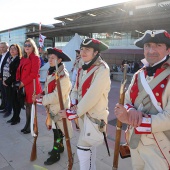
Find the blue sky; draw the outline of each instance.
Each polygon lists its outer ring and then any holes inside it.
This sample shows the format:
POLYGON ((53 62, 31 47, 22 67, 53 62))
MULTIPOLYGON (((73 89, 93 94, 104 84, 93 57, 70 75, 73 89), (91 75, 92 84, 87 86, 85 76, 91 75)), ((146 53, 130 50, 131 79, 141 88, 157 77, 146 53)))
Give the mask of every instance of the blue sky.
POLYGON ((0 11, 1 15, 0 20, 0 31, 27 24, 32 23, 41 23, 46 25, 47 24, 51 24, 56 23, 56 20, 54 20, 54 17, 60 16, 77 12, 95 8, 114 4, 129 1, 127 0, 76 0, 0 0, 1 7, 0 11))

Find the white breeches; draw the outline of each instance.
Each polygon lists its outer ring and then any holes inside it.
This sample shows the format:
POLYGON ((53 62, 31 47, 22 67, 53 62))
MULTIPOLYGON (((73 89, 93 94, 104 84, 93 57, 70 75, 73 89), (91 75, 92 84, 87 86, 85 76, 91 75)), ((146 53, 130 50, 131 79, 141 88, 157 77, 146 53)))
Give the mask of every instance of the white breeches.
POLYGON ((138 146, 137 149, 130 149, 131 153, 132 163, 133 170, 169 170, 168 165, 166 161, 156 144, 157 143, 153 144, 155 143, 148 145, 142 145, 144 144, 140 141, 138 146))
POLYGON ((94 147, 90 147, 78 146, 77 149, 77 153, 79 161, 80 169, 81 170, 96 170, 96 163, 95 165, 96 157, 96 147, 92 146, 94 147))

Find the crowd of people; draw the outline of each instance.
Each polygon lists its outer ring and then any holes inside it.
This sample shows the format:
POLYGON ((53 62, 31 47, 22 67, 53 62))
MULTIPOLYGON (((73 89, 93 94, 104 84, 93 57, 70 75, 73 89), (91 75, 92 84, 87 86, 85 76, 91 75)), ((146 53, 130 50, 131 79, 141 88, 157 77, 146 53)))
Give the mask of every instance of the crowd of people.
POLYGON ((20 114, 21 108, 25 108, 26 112, 26 122, 25 127, 20 131, 25 134, 30 133, 30 125, 31 111, 32 101, 33 83, 33 79, 35 79, 36 83, 36 91, 37 93, 41 92, 41 85, 39 81, 39 72, 40 64, 39 53, 37 47, 35 43, 32 39, 28 38, 24 43, 24 46, 23 55, 22 55, 20 46, 17 44, 13 44, 9 47, 8 43, 4 42, 0 42, 1 59, 0 63, 1 68, 0 79, 1 100, 0 113, 4 113, 3 118, 8 117, 12 112, 13 110, 13 115, 11 119, 6 122, 12 124, 10 125, 14 125, 20 122, 20 114))
POLYGON ((139 70, 139 69, 143 67, 143 65, 141 61, 139 62, 124 60, 123 60, 121 64, 122 65, 113 64, 112 69, 111 67, 111 71, 116 72, 123 72, 123 67, 125 63, 126 65, 127 63, 128 67, 127 73, 132 73, 133 74, 139 70))
MULTIPOLYGON (((110 90, 111 83, 110 78, 110 70, 106 62, 100 56, 100 52, 108 49, 108 46, 101 41, 91 38, 87 38, 82 41, 80 48, 76 50, 76 59, 72 71, 72 79, 70 82, 69 74, 63 63, 71 60, 69 56, 63 53, 63 51, 54 47, 47 49, 48 55, 48 61, 50 66, 48 70, 44 89, 42 89, 39 80, 39 71, 41 63, 37 47, 33 39, 29 38, 24 43, 23 56, 19 45, 13 43, 9 48, 7 42, 0 42, 0 79, 1 101, 0 112, 4 113, 3 117, 8 117, 13 112, 13 117, 6 122, 14 125, 20 122, 20 114, 21 108, 25 108, 26 116, 26 120, 25 127, 20 131, 26 134, 30 133, 30 129, 31 107, 34 102, 41 102, 45 109, 47 114, 47 118, 45 122, 48 130, 52 129, 54 138, 53 147, 49 154, 49 158, 43 163, 46 165, 54 164, 60 160, 60 153, 64 152, 63 140, 65 133, 62 122, 62 118, 66 118, 69 136, 72 137, 72 120, 75 120, 76 128, 80 130, 79 138, 77 142, 77 153, 79 161, 80 170, 88 170, 86 169, 96 170, 96 148, 103 143, 106 132, 108 120, 108 94, 110 90), (57 81, 59 76, 60 81, 62 96, 58 95, 59 90, 57 81), (64 109, 60 109, 60 97, 62 97, 64 109), (34 81, 36 86, 36 92, 34 88, 34 81), (58 77, 56 76, 57 71, 58 77)), ((169 56, 170 52, 170 34, 164 30, 158 30, 152 31, 148 30, 142 37, 135 41, 136 46, 144 49, 144 54, 143 67, 133 71, 134 74, 131 83, 126 91, 124 105, 116 104, 114 111, 116 117, 122 122, 127 124, 126 139, 130 150, 132 161, 133 170, 169 170, 170 166, 170 126, 169 122, 170 118, 170 60, 169 56)), ((135 69, 135 63, 132 63, 132 68, 135 69)))

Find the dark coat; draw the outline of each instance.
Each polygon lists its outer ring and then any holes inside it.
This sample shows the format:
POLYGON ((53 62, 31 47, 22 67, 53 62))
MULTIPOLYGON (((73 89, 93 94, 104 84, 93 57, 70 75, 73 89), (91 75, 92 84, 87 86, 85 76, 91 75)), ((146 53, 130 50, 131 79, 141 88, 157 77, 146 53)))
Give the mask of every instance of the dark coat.
POLYGON ((5 84, 9 85, 8 86, 12 85, 12 82, 13 84, 16 80, 16 72, 18 67, 20 63, 20 59, 18 55, 10 64, 9 67, 10 78, 9 76, 5 81, 5 84))

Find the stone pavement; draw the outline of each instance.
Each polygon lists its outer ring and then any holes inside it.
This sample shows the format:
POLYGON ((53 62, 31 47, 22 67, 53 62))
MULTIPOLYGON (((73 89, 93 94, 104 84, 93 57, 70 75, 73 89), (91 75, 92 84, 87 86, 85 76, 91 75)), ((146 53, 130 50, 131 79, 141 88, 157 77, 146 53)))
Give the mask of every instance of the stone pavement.
MULTIPOLYGON (((37 158, 34 162, 30 162, 30 157, 32 146, 33 141, 33 137, 29 134, 23 134, 20 130, 24 127, 25 123, 25 110, 22 110, 20 115, 21 119, 20 123, 16 125, 10 125, 5 122, 11 118, 11 115, 7 118, 3 118, 3 114, 0 113, 0 170, 62 170, 67 169, 67 152, 65 151, 61 154, 61 158, 59 162, 49 166, 44 166, 44 161, 49 157, 48 152, 52 149, 53 141, 53 134, 51 131, 47 131, 45 124, 46 115, 43 106, 37 106, 38 118, 38 123, 39 133, 37 141, 37 158)), ((115 136, 115 127, 110 123, 108 126, 108 140, 111 156, 109 157, 106 150, 106 146, 104 144, 97 148, 97 157, 96 166, 97 164, 96 170, 112 170, 114 142, 115 136)), ((109 109, 110 113, 109 118, 109 122, 115 118, 113 113, 113 109, 119 98, 119 94, 120 82, 112 81, 111 90, 109 94, 109 109)), ((76 151, 76 146, 79 134, 79 132, 75 130, 75 125, 73 121, 74 135, 71 141, 72 152, 75 153, 74 160, 73 170, 79 170, 79 166, 76 151)), ((132 170, 131 162, 130 158, 123 159, 119 158, 119 170, 132 170)), ((121 142, 124 143, 124 135, 122 131, 122 137, 121 142)))

